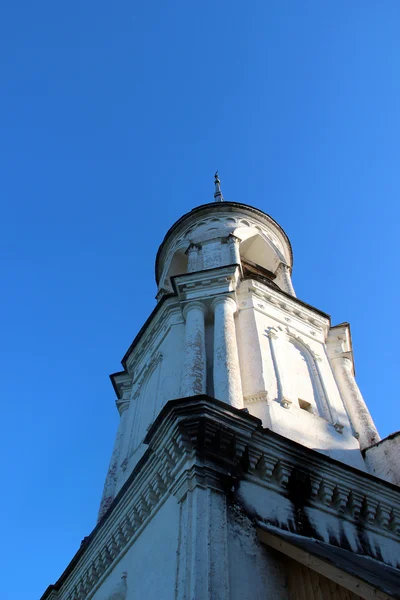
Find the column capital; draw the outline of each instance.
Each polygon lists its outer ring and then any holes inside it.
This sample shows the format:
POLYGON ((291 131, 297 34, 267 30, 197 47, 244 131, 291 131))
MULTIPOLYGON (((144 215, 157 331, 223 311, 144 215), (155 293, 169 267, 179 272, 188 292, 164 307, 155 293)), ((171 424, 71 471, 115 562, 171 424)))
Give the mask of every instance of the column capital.
POLYGON ((220 295, 215 297, 212 301, 211 306, 213 310, 220 304, 224 304, 231 307, 233 310, 233 312, 235 312, 237 308, 237 304, 235 300, 231 297, 226 295, 220 295))
POLYGON ((227 237, 222 240, 224 242, 230 244, 237 244, 241 242, 241 239, 233 234, 229 234, 227 237))
POLYGON ((124 398, 116 400, 116 404, 117 408, 120 415, 121 416, 128 408, 131 400, 124 398))
POLYGON ((290 272, 291 270, 288 264, 284 262, 280 262, 277 269, 278 270, 280 269, 289 271, 290 272))
POLYGON ((188 247, 186 251, 185 250, 185 254, 188 254, 192 252, 197 252, 201 249, 200 245, 192 243, 188 246, 188 247))
POLYGON ((272 328, 269 328, 266 333, 267 337, 274 340, 278 338, 277 332, 272 328))
POLYGON ((296 296, 291 279, 291 267, 286 263, 282 261, 278 266, 276 272, 281 274, 282 281, 281 282, 283 286, 279 286, 286 292, 295 297, 296 296))
POLYGON ((331 361, 340 362, 341 365, 348 370, 351 371, 351 374, 354 375, 354 366, 352 356, 350 352, 342 352, 338 353, 334 353, 329 356, 329 357, 331 361))
POLYGON ((183 308, 182 311, 184 318, 186 319, 188 312, 195 309, 200 310, 205 314, 207 311, 207 309, 204 303, 198 300, 193 300, 193 301, 186 303, 183 308))
POLYGON ((164 286, 160 286, 155 297, 157 301, 161 300, 162 297, 167 294, 171 294, 172 292, 165 287, 164 286))

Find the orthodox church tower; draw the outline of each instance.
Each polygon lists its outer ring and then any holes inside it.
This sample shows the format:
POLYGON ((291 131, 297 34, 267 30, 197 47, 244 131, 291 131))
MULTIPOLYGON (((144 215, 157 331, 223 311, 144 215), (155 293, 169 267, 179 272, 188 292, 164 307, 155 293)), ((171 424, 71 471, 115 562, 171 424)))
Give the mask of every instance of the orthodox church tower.
POLYGON ((291 244, 284 231, 270 216, 251 206, 224 200, 216 173, 214 202, 197 207, 182 217, 168 231, 156 257, 157 304, 122 360, 123 371, 111 375, 120 421, 95 529, 84 541, 60 579, 46 590, 41 600, 290 600, 400 598, 400 434, 381 440, 355 380, 350 324, 331 325, 330 316, 297 298, 291 279, 293 260, 291 244))

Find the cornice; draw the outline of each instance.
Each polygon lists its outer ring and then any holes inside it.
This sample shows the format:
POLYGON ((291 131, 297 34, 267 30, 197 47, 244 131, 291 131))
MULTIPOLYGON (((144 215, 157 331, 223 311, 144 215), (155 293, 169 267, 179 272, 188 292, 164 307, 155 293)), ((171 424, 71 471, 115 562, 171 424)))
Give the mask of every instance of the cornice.
POLYGON ((206 299, 219 294, 234 293, 236 289, 239 279, 240 269, 239 265, 234 264, 230 265, 221 266, 176 276, 171 278, 175 292, 181 302, 196 300, 206 299))
POLYGON ((123 395, 128 393, 132 386, 132 375, 125 371, 121 371, 110 375, 110 378, 117 396, 117 399, 122 399, 123 395))
POLYGON ((249 480, 262 488, 268 488, 288 498, 288 483, 293 473, 301 473, 310 479, 311 489, 308 505, 374 532, 382 536, 400 541, 400 488, 368 474, 364 473, 262 428, 261 421, 244 410, 239 410, 207 396, 195 396, 169 402, 162 410, 150 429, 145 439, 148 449, 133 471, 106 513, 88 538, 84 540, 79 550, 57 583, 47 589, 41 600, 89 600, 171 494, 179 501, 196 486, 211 487, 229 495, 241 479, 249 480))
POLYGON ((169 301, 163 306, 163 310, 156 314, 154 318, 149 322, 146 330, 141 337, 140 340, 135 340, 136 342, 134 346, 134 353, 133 355, 133 347, 126 364, 129 371, 133 372, 137 369, 144 354, 151 348, 155 349, 154 344, 157 338, 160 337, 164 338, 171 326, 177 323, 167 323, 168 319, 175 313, 178 317, 179 322, 183 322, 179 303, 177 298, 170 297, 169 301))
POLYGON ((176 294, 169 294, 168 296, 164 296, 162 300, 158 303, 135 338, 125 354, 121 362, 124 370, 110 375, 110 379, 118 397, 120 397, 119 380, 127 376, 132 377, 135 361, 136 365, 144 354, 164 328, 164 333, 167 333, 168 328, 165 322, 169 315, 175 311, 180 315, 179 301, 176 294), (134 361, 132 355, 135 350, 135 359, 134 361), (150 329, 151 324, 154 326, 150 329))
POLYGON ((289 479, 294 470, 310 478, 311 493, 307 501, 307 505, 350 522, 357 528, 361 525, 365 528, 380 535, 400 541, 400 488, 384 481, 370 474, 344 464, 320 453, 314 451, 270 431, 266 434, 258 431, 255 435, 254 444, 249 450, 250 467, 246 477, 250 480, 287 496, 289 479))
POLYGON ((226 411, 224 403, 213 400, 205 396, 200 396, 168 403, 151 428, 145 440, 149 447, 104 516, 90 535, 82 542, 81 547, 57 583, 46 590, 41 600, 50 600, 57 591, 61 600, 89 600, 115 565, 125 553, 160 507, 173 492, 179 496, 196 485, 207 485, 213 480, 217 486, 217 479, 210 465, 216 456, 220 462, 220 471, 225 461, 225 476, 234 471, 242 456, 251 433, 260 424, 259 420, 237 411, 226 411), (182 470, 183 464, 197 455, 202 455, 201 467, 182 470), (221 433, 222 423, 229 421, 230 429, 221 433), (207 458, 210 463, 208 467, 204 462, 207 458))
POLYGON ((350 324, 348 322, 344 322, 330 327, 327 338, 327 353, 330 360, 334 360, 336 358, 348 358, 351 362, 354 377, 356 375, 355 370, 354 357, 350 324))
POLYGON ((135 337, 132 343, 129 347, 122 360, 121 363, 126 372, 127 369, 127 363, 130 356, 133 350, 139 343, 147 331, 149 325, 155 317, 162 313, 166 306, 170 305, 170 300, 175 298, 175 294, 170 293, 170 294, 163 296, 161 300, 157 304, 141 328, 135 337))
MULTIPOLYGON (((285 314, 296 318, 305 323, 323 331, 326 337, 330 327, 330 316, 316 308, 278 289, 268 286, 253 279, 246 279, 241 282, 240 288, 238 288, 239 304, 239 309, 247 306, 246 300, 240 296, 250 293, 262 301, 280 308, 285 314)), ((265 313, 265 307, 261 304, 258 304, 253 307, 265 313)))

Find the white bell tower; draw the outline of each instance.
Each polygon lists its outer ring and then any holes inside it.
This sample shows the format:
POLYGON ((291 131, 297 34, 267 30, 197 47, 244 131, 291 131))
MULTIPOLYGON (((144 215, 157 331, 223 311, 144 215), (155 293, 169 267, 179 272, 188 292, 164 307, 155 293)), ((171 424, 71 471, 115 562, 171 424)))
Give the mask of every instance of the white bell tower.
POLYGON ((127 598, 178 600, 328 598, 369 598, 378 591, 390 594, 398 573, 400 521, 398 434, 381 441, 356 383, 349 323, 332 326, 328 315, 296 298, 292 283, 293 249, 284 231, 270 216, 251 206, 224 200, 217 171, 215 178, 214 202, 197 207, 177 221, 167 233, 156 257, 157 305, 122 359, 123 371, 111 375, 120 421, 100 507, 98 524, 55 586, 51 586, 42 598, 68 600, 127 598), (295 581, 300 581, 305 595, 297 595, 295 581), (376 570, 375 579, 364 574, 376 570))

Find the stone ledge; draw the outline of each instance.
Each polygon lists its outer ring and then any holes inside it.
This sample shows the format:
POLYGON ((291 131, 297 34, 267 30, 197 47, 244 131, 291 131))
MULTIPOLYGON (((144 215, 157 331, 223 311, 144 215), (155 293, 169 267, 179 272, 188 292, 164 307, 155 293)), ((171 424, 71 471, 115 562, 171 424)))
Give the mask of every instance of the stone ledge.
POLYGON ((393 537, 398 541, 400 534, 400 488, 340 463, 263 428, 260 420, 244 411, 235 408, 207 396, 202 395, 171 401, 165 406, 150 429, 145 440, 149 447, 102 519, 84 542, 59 580, 44 593, 41 600, 82 600, 91 598, 107 575, 131 546, 168 497, 175 495, 178 501, 197 486, 213 488, 229 495, 242 479, 251 479, 261 486, 270 488, 284 497, 288 496, 288 482, 295 472, 310 474, 310 503, 320 509, 331 512, 341 519, 346 518, 356 524, 361 521, 381 535, 393 537))

